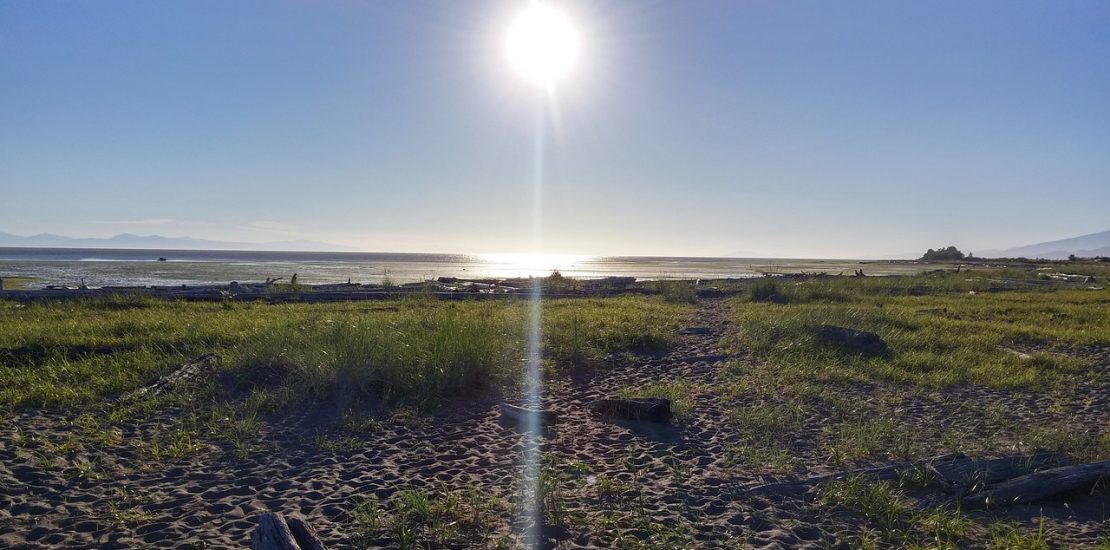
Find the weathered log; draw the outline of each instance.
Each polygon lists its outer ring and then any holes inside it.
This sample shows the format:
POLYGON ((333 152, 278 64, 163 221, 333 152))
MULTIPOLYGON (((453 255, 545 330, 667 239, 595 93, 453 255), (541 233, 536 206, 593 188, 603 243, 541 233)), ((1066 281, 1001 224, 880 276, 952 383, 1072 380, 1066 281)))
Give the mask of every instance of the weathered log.
POLYGON ((302 517, 296 516, 284 517, 281 513, 272 512, 261 515, 259 522, 251 536, 251 550, 326 550, 326 547, 312 528, 302 517))
POLYGON ((622 418, 627 420, 661 422, 669 422, 673 417, 670 399, 653 397, 651 398, 605 398, 595 401, 590 405, 593 412, 605 416, 622 418))
POLYGON ((556 413, 550 411, 526 408, 508 404, 500 404, 500 410, 502 419, 524 425, 530 422, 536 422, 539 427, 546 427, 554 425, 558 422, 558 417, 556 413))
POLYGON ((220 363, 220 357, 215 354, 206 354, 196 358, 175 371, 161 378, 153 384, 139 389, 125 396, 122 401, 136 399, 148 396, 160 395, 180 385, 192 382, 216 369, 220 363))
POLYGON ((998 483, 1040 469, 1066 463, 1066 456, 1050 453, 1027 456, 1018 456, 993 459, 975 459, 957 452, 918 460, 883 466, 839 472, 806 478, 783 481, 740 489, 736 495, 745 495, 771 493, 793 487, 809 487, 857 476, 865 477, 877 481, 895 481, 914 470, 924 468, 933 473, 937 484, 957 497, 982 489, 986 483, 998 483))
POLYGON ((258 523, 251 536, 251 550, 301 550, 289 527, 281 514, 271 512, 261 516, 258 523))
POLYGON ((307 521, 306 519, 299 515, 291 515, 285 519, 288 526, 298 544, 302 550, 328 550, 323 543, 316 532, 307 521))
POLYGON ((890 356, 890 351, 888 345, 878 334, 845 327, 830 325, 819 325, 817 329, 817 335, 826 342, 834 345, 850 353, 872 356, 890 356))
POLYGON ((965 460, 966 456, 961 453, 953 453, 911 462, 902 462, 897 464, 845 471, 799 479, 793 479, 739 488, 734 494, 735 498, 749 495, 774 493, 785 489, 816 486, 825 483, 847 479, 854 476, 860 476, 879 481, 892 481, 900 479, 903 474, 913 469, 947 461, 965 460))
POLYGON ((1070 463, 1065 455, 1053 453, 1042 453, 1029 456, 1015 456, 984 460, 969 458, 944 462, 934 462, 930 466, 938 481, 947 491, 958 498, 982 490, 990 485, 1002 482, 1026 474, 1047 468, 1057 467, 1070 463))
POLYGON ((963 499, 964 505, 990 507, 1020 504, 1032 502, 1094 484, 1101 478, 1110 476, 1110 460, 1100 462, 1067 466, 1040 471, 1014 478, 994 486, 989 490, 963 499))

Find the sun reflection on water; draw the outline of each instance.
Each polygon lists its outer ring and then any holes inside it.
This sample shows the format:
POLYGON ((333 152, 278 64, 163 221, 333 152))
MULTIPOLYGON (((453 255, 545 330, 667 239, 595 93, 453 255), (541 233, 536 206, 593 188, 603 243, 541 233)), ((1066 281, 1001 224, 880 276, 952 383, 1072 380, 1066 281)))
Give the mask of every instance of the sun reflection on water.
POLYGON ((545 276, 550 275, 553 271, 572 272, 576 270, 584 263, 592 259, 592 256, 567 254, 529 253, 494 253, 490 254, 481 254, 477 257, 487 264, 486 270, 495 276, 506 277, 516 277, 545 276))

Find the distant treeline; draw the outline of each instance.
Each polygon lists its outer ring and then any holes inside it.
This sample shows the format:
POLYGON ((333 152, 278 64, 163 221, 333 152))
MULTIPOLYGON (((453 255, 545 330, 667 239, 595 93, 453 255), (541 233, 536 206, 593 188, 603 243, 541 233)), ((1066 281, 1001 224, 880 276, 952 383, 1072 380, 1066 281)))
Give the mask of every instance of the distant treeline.
POLYGON ((949 247, 938 249, 928 249, 921 259, 929 261, 958 261, 972 258, 971 254, 965 254, 959 250, 954 246, 947 246, 949 247))
MULTIPOLYGON (((1053 263, 1061 260, 1038 258, 1014 257, 982 258, 974 257, 972 253, 964 253, 954 246, 946 246, 948 247, 937 249, 928 249, 921 259, 928 261, 943 261, 982 260, 1005 261, 1029 263, 1053 263)), ((1066 260, 1070 262, 1083 261, 1106 262, 1110 262, 1110 257, 1105 256, 1081 257, 1071 254, 1066 260)))

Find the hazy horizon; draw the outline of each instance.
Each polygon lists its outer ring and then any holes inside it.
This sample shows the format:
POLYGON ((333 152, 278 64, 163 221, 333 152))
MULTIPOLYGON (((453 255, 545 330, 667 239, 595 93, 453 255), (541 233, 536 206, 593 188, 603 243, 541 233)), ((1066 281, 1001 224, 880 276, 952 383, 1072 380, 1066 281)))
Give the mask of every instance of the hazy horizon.
MULTIPOLYGON (((801 257, 780 255, 746 256, 740 254, 713 256, 650 254, 583 254, 570 252, 538 253, 513 253, 464 250, 413 251, 409 250, 365 250, 318 241, 287 241, 241 242, 206 240, 189 237, 169 237, 155 234, 147 235, 124 233, 105 238, 72 237, 46 233, 29 236, 22 236, 0 231, 0 249, 10 248, 77 250, 89 249, 116 250, 244 252, 273 252, 333 254, 405 254, 490 256, 575 257, 580 258, 627 257, 661 258, 676 257, 695 258, 772 259, 795 260, 912 260, 921 258, 921 252, 911 252, 881 256, 833 257, 801 257)), ((1110 245, 1110 230, 1090 234, 1025 244, 1004 249, 964 249, 963 252, 984 257, 1014 257, 1040 254, 1050 253, 1053 257, 1062 257, 1072 253, 1085 253, 1089 255, 1105 255, 1110 245)))
POLYGON ((532 191, 537 92, 507 69, 502 45, 507 25, 524 0, 310 3, 294 1, 151 3, 115 0, 93 3, 12 1, 0 4, 0 73, 7 75, 0 91, 0 230, 25 235, 48 233, 101 238, 127 232, 238 242, 317 241, 378 252, 556 253, 637 256, 876 258, 911 255, 950 243, 965 250, 998 249, 1106 230, 1106 207, 1110 202, 1110 32, 1110 6, 1102 2, 932 2, 925 4, 707 1, 691 3, 554 0, 581 31, 581 59, 547 102, 541 216, 535 216, 532 191), (543 242, 528 237, 537 227, 543 242))

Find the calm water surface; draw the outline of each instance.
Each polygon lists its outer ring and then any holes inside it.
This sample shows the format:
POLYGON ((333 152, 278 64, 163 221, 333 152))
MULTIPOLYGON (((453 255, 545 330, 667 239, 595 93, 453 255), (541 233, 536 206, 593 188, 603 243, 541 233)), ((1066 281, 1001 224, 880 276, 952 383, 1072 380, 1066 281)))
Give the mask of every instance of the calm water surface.
POLYGON ((417 281, 443 276, 474 278, 502 278, 546 275, 557 269, 565 276, 580 278, 596 278, 608 276, 633 276, 641 279, 754 277, 765 273, 808 272, 850 273, 861 267, 869 274, 878 275, 919 272, 927 266, 904 262, 876 262, 856 260, 818 260, 794 259, 646 257, 599 257, 577 256, 429 254, 163 250, 0 248, 0 277, 20 276, 35 278, 32 287, 51 285, 77 285, 83 278, 89 286, 120 285, 126 286, 224 284, 232 281, 247 282, 276 277, 287 279, 296 272, 299 282, 311 284, 347 282, 376 283, 388 278, 397 283, 417 281))

